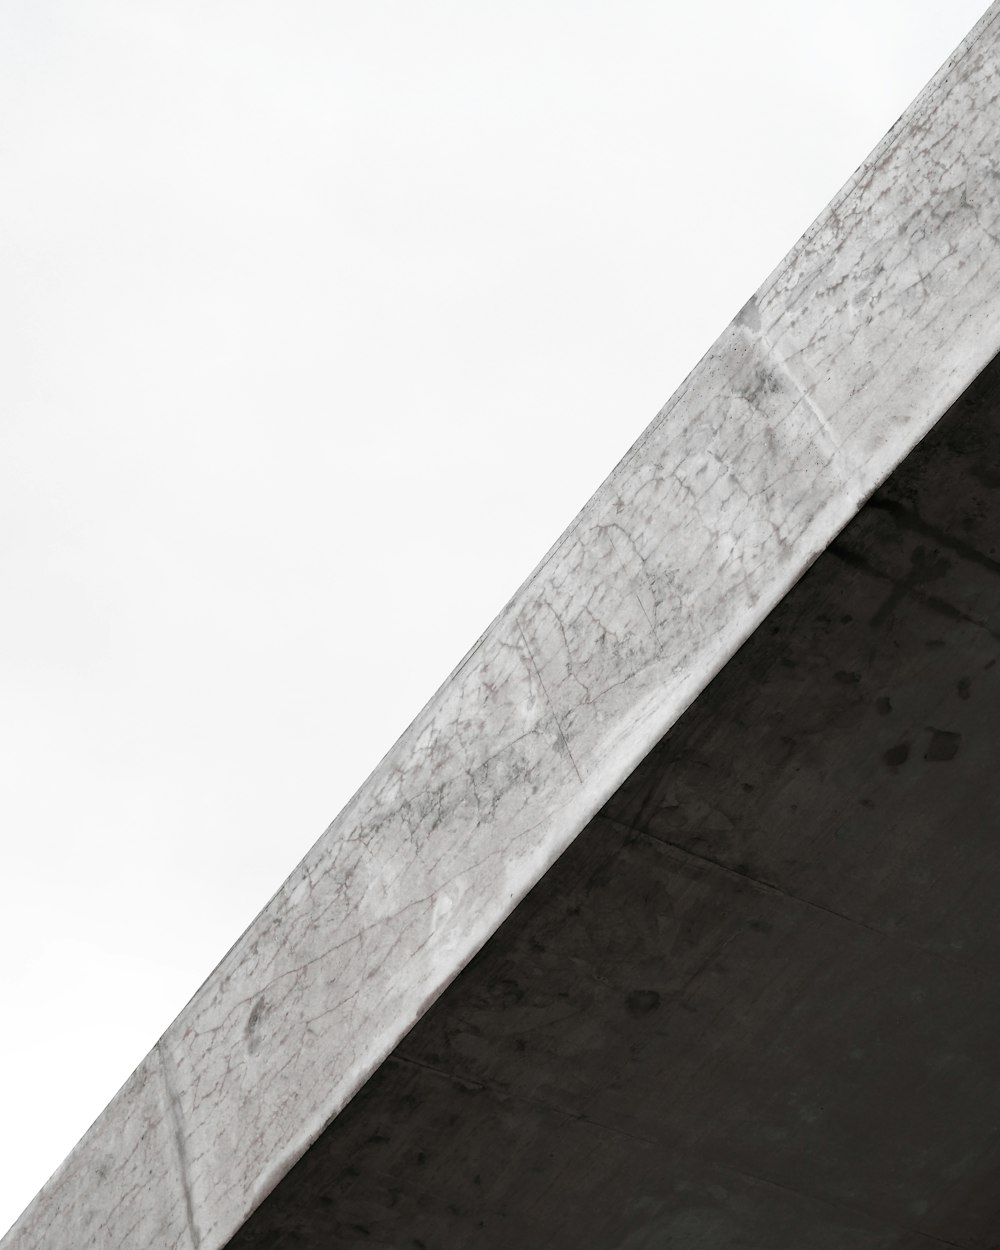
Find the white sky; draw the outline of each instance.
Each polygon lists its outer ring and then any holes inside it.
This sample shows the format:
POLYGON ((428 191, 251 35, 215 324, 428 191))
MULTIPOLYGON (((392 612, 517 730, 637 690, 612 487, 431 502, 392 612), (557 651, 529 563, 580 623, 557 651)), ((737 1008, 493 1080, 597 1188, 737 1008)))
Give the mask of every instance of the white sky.
POLYGON ((0 861, 4 890, 0 921, 0 1231, 12 1222, 187 999, 701 355, 981 14, 986 0, 674 1, 666 0, 5 0, 0 7, 0 526, 0 861))

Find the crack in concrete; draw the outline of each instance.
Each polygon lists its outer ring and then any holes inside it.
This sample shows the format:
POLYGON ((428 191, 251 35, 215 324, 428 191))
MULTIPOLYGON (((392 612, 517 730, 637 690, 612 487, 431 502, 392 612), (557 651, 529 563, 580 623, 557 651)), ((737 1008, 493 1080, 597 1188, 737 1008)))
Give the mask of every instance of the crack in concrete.
POLYGON ((732 877, 749 882, 766 892, 775 894, 886 938, 895 940, 896 936, 847 914, 789 892, 780 886, 733 867, 708 855, 692 851, 688 848, 660 836, 646 829, 636 828, 614 818, 604 817, 610 823, 662 846, 668 847, 681 856, 710 866, 732 877))
POLYGON ((495 1096, 537 1107, 576 1123, 582 1123, 605 1132, 655 1148, 660 1144, 655 1140, 597 1120, 580 1113, 573 1112, 550 1102, 501 1088, 493 1083, 447 1072, 423 1060, 397 1052, 392 1058, 397 1061, 428 1072, 441 1079, 482 1091, 495 1096))
POLYGON ((178 1175, 184 1200, 186 1221, 190 1239, 194 1250, 199 1250, 201 1238, 195 1217, 193 1197, 190 1186, 187 1152, 182 1123, 182 1114, 178 1096, 174 1088, 172 1079, 169 1073, 167 1057, 164 1053, 161 1040, 154 1048, 158 1056, 162 1083, 177 1156, 178 1175))
POLYGON ((515 621, 532 668, 539 683, 567 756, 581 785, 583 784, 583 778, 571 750, 561 723, 561 720, 553 704, 545 685, 519 619, 515 616, 515 621))
POLYGON ((762 1175, 757 1174, 723 1163, 716 1163, 719 1168, 734 1175, 781 1190, 812 1202, 816 1202, 868 1218, 881 1220, 889 1218, 900 1232, 921 1237, 935 1245, 946 1247, 950 1250, 971 1250, 973 1248, 946 1240, 922 1230, 897 1223, 893 1217, 826 1196, 805 1191, 762 1175))

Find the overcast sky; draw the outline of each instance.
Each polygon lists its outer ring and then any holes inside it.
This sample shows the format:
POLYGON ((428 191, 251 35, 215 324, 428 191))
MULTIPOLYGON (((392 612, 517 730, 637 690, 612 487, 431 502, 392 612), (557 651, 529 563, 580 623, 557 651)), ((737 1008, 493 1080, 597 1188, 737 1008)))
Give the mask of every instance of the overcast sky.
POLYGON ((0 921, 0 1231, 12 1222, 185 1002, 707 348, 981 14, 985 0, 870 0, 683 3, 630 0, 4 0, 0 7, 0 450, 0 860, 4 890, 0 921))

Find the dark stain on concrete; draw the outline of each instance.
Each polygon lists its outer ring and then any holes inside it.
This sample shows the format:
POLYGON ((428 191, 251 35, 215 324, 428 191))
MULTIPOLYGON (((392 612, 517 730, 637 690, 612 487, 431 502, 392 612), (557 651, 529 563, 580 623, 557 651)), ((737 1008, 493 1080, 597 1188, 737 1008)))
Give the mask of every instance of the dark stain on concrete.
POLYGON ((958 753, 961 742, 961 733, 928 727, 931 737, 929 745, 923 758, 930 762, 951 762, 958 753))
POLYGON ((658 991, 646 989, 639 989, 631 991, 626 1000, 626 1007, 629 1013, 634 1016, 642 1016, 653 1012, 660 1006, 661 997, 658 991))
POLYGON ((263 997, 259 997, 254 1002, 250 1011, 244 1031, 248 1052, 253 1055, 260 1049, 261 1041, 259 1030, 261 1024, 268 1010, 267 1003, 263 997))

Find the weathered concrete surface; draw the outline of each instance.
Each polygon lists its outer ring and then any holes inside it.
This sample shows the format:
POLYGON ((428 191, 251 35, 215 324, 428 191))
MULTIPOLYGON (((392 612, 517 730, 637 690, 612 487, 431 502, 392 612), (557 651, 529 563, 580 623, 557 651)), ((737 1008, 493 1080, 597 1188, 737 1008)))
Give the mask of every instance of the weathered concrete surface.
MULTIPOLYGON (((100 1182, 96 1166, 146 1112, 123 1094, 2 1243, 5 1250, 41 1244, 114 1250, 122 1227, 164 1227, 180 1192, 193 1245, 218 1250, 626 776, 884 477, 1000 347, 997 152, 1000 9, 996 6, 714 346, 475 647, 165 1034, 142 1079, 161 1080, 175 1145, 151 1182, 140 1157, 121 1156, 114 1185, 100 1182)), ((148 1246, 174 1245, 167 1230, 148 1246)))
POLYGON ((934 1250, 994 1250, 1000 1242, 1000 794, 996 781, 1000 692, 1000 359, 882 488, 640 766, 241 1231, 228 1250, 466 1250, 934 1250))

